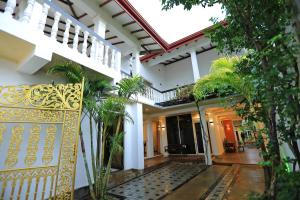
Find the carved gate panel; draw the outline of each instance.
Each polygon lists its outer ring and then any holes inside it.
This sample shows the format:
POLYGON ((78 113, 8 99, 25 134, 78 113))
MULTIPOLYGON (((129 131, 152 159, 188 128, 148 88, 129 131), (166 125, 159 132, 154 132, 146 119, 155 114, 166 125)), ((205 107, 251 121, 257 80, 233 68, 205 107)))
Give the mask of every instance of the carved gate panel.
POLYGON ((73 199, 73 195, 75 174, 80 117, 82 104, 83 84, 59 84, 57 85, 11 86, 0 86, 0 200, 13 199, 73 199))

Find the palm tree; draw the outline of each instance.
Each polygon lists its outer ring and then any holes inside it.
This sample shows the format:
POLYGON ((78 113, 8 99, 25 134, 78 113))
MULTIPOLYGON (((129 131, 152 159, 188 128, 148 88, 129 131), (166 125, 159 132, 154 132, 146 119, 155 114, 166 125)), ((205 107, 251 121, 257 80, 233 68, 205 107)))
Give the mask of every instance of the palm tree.
POLYGON ((109 180, 111 169, 112 160, 116 153, 122 150, 121 142, 124 134, 121 129, 121 124, 123 120, 131 120, 130 116, 126 113, 125 108, 126 104, 134 100, 133 97, 145 91, 143 78, 137 76, 127 79, 122 79, 117 86, 113 86, 108 82, 104 80, 90 80, 85 71, 84 68, 79 65, 70 62, 68 63, 53 66, 47 71, 50 73, 60 73, 64 75, 70 83, 76 83, 81 82, 84 78, 85 87, 84 87, 82 123, 84 118, 88 116, 89 122, 89 131, 80 129, 80 133, 81 147, 84 160, 86 174, 89 185, 90 194, 93 200, 100 199, 107 199, 106 191, 109 180), (90 139, 91 159, 92 170, 90 172, 85 150, 85 146, 83 134, 89 132, 90 139), (107 163, 104 161, 106 145, 109 144, 109 158, 107 163), (94 141, 93 143, 94 134, 96 134, 96 153, 94 150, 94 141), (93 125, 93 121, 96 125, 96 131, 93 125))

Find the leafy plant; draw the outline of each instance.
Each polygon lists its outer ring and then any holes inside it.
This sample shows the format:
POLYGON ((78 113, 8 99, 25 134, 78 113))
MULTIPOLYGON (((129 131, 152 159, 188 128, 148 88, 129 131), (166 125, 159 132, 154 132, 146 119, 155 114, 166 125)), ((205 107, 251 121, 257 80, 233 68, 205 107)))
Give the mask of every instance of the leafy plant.
POLYGON ((132 78, 122 79, 117 86, 113 86, 108 82, 104 80, 91 80, 85 71, 83 67, 70 62, 64 64, 52 66, 48 72, 51 73, 60 73, 64 75, 70 83, 74 83, 81 82, 84 78, 85 82, 83 104, 83 117, 80 123, 85 123, 83 118, 88 118, 89 124, 89 129, 83 129, 81 125, 80 136, 81 146, 84 162, 86 174, 89 185, 90 195, 93 200, 100 199, 107 199, 107 187, 110 177, 112 160, 117 153, 122 151, 122 142, 124 133, 121 125, 124 120, 128 120, 134 123, 125 109, 125 105, 134 101, 133 97, 144 92, 145 88, 143 79, 138 76, 133 76, 132 78), (91 160, 88 162, 85 149, 86 145, 84 141, 83 133, 90 137, 91 160), (94 148, 94 143, 93 138, 97 138, 95 143, 97 148, 94 148), (109 155, 106 163, 105 155, 109 155), (89 170, 89 163, 91 164, 92 170, 89 170), (107 152, 107 145, 109 145, 109 152, 107 152))

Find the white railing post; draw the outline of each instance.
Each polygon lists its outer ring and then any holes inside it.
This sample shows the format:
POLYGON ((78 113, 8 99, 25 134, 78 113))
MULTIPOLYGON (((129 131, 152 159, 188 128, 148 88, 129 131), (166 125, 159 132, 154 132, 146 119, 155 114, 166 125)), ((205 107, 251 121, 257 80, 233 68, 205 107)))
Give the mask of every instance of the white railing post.
POLYGON ((4 13, 12 17, 12 15, 14 12, 16 5, 16 0, 8 0, 6 4, 6 5, 4 13))
POLYGON ((59 20, 61 16, 61 13, 57 12, 55 12, 54 21, 51 32, 51 38, 56 40, 56 38, 58 30, 58 26, 59 20))
POLYGON ((92 44, 91 49, 90 56, 94 61, 96 58, 96 45, 97 47, 96 37, 94 36, 92 36, 91 40, 92 44))
POLYGON ((115 64, 115 62, 116 50, 114 49, 112 49, 111 54, 111 66, 109 67, 114 68, 115 64))
POLYGON ((103 56, 104 52, 104 45, 102 41, 99 41, 98 43, 97 56, 98 62, 102 63, 103 65, 104 58, 104 54, 103 56))
POLYGON ((78 38, 80 30, 80 26, 78 25, 76 25, 75 28, 75 35, 73 39, 73 49, 77 50, 78 52, 78 38))
POLYGON ((44 31, 44 29, 46 22, 48 11, 50 6, 48 4, 44 3, 43 5, 42 12, 38 26, 38 30, 42 32, 44 31))
POLYGON ((88 31, 84 31, 84 38, 82 48, 82 54, 86 55, 87 53, 87 42, 89 34, 89 32, 88 31))
POLYGON ((35 3, 35 0, 28 0, 27 2, 27 6, 24 11, 23 15, 21 19, 22 22, 29 23, 29 21, 30 21, 33 10, 33 7, 35 3))
POLYGON ((108 66, 108 62, 109 52, 109 47, 107 44, 105 47, 104 63, 104 65, 108 66))
POLYGON ((117 51, 116 52, 115 63, 115 67, 117 71, 121 72, 121 52, 117 51))
POLYGON ((66 21, 65 30, 63 38, 63 45, 68 45, 69 33, 71 22, 71 20, 67 19, 66 21))

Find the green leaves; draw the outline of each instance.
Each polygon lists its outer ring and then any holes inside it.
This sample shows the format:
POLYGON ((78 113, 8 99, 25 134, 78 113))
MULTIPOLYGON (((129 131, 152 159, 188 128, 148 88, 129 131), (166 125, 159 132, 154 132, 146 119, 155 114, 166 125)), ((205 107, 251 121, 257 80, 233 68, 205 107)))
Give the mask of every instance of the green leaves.
POLYGON ((144 93, 145 92, 145 88, 144 79, 141 77, 136 75, 131 78, 128 78, 122 79, 118 85, 118 95, 121 97, 128 98, 128 99, 135 95, 144 93))
POLYGON ((212 65, 211 72, 207 75, 197 81, 195 85, 193 90, 195 99, 198 101, 205 99, 208 95, 217 94, 217 96, 227 96, 231 94, 236 94, 247 95, 245 87, 249 87, 236 73, 235 68, 236 64, 240 62, 240 58, 236 57, 226 57, 215 60, 212 65))
POLYGON ((64 76, 66 76, 69 81, 69 82, 74 83, 80 83, 83 79, 85 76, 85 75, 84 71, 80 65, 71 62, 67 62, 67 63, 55 65, 51 67, 48 71, 48 73, 57 73, 64 74, 64 76))

